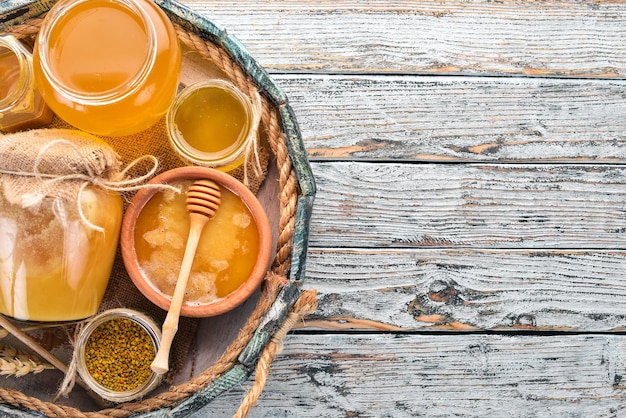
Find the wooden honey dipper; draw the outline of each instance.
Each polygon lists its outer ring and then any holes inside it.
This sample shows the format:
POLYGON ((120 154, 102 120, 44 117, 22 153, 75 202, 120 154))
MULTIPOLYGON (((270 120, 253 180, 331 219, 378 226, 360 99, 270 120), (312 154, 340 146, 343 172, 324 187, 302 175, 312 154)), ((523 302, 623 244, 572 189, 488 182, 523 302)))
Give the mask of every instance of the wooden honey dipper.
POLYGON ((186 248, 168 313, 162 327, 162 337, 159 349, 151 365, 151 369, 158 374, 163 374, 169 370, 169 355, 173 339, 177 331, 180 313, 192 265, 201 233, 208 220, 213 217, 221 202, 221 194, 219 186, 211 180, 202 179, 194 182, 190 187, 187 193, 186 204, 190 220, 190 225, 186 248))

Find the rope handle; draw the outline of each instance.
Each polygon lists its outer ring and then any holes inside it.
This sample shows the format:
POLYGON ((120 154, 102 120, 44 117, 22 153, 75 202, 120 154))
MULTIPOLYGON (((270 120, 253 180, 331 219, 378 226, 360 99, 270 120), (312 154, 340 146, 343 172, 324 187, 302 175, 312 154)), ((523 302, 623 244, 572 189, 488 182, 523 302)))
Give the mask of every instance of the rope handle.
POLYGON ((262 352, 255 371, 255 380, 252 387, 248 392, 244 398, 233 418, 245 418, 257 401, 261 394, 265 386, 269 374, 269 370, 275 356, 279 354, 282 350, 284 340, 287 334, 298 322, 311 313, 317 308, 317 295, 315 290, 307 290, 302 292, 291 311, 288 315, 283 324, 272 337, 262 352))

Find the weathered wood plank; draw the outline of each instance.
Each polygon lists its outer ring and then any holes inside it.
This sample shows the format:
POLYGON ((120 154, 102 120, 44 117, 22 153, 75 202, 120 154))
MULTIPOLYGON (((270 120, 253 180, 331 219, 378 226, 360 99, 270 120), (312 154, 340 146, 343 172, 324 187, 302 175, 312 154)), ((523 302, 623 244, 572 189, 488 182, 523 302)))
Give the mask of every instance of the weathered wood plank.
POLYGON ((319 303, 317 311, 309 317, 308 326, 336 329, 413 330, 436 329, 455 330, 567 330, 580 332, 622 330, 626 327, 626 252, 570 251, 545 251, 404 249, 398 250, 328 249, 314 248, 309 251, 305 287, 317 289, 319 303))
MULTIPOLYGON (((450 416, 473 417, 500 416, 512 417, 577 416, 585 417, 620 416, 626 408, 626 392, 622 379, 626 371, 626 337, 614 335, 578 336, 511 336, 464 334, 458 335, 292 335, 286 338, 284 350, 273 363, 265 390, 248 417, 381 417, 450 416)), ((231 417, 249 385, 229 392, 192 417, 231 417)))
POLYGON ((624 77, 626 73, 626 4, 622 1, 600 2, 592 0, 580 1, 527 2, 481 0, 468 3, 462 0, 442 1, 363 1, 354 0, 332 1, 306 0, 257 2, 252 0, 223 2, 200 0, 184 0, 185 4, 216 21, 241 40, 257 60, 270 71, 363 73, 514 74, 565 76, 624 77))
POLYGON ((588 80, 568 80, 529 78, 367 76, 362 77, 278 75, 276 79, 286 92, 298 118, 309 156, 313 160, 334 159, 428 161, 497 161, 626 162, 626 81, 588 80))
POLYGON ((481 248, 626 249, 626 167, 602 165, 580 165, 410 164, 390 163, 384 164, 346 162, 342 163, 312 163, 318 187, 311 224, 310 246, 323 248, 336 247, 446 247, 481 248))

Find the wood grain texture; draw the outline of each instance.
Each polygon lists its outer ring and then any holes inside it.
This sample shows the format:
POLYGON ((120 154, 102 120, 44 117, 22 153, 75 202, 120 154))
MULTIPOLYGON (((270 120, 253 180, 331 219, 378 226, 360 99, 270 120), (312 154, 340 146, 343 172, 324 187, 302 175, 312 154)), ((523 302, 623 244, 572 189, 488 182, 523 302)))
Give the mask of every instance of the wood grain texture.
MULTIPOLYGON (((514 336, 466 334, 460 335, 396 335, 392 334, 332 335, 289 335, 283 352, 273 363, 266 389, 248 417, 413 417, 417 416, 438 417, 450 416, 471 417, 531 417, 559 416, 601 417, 618 416, 626 407, 624 384, 626 340, 623 336, 514 336)), ((230 417, 243 395, 244 388, 227 392, 201 413, 192 417, 230 417)))
POLYGON ((374 250, 358 249, 316 249, 309 252, 305 287, 317 289, 319 303, 317 311, 309 317, 306 326, 335 329, 411 330, 537 330, 600 331, 623 330, 626 325, 626 278, 622 273, 626 268, 626 252, 576 251, 540 251, 425 249, 374 250))
MULTIPOLYGON (((488 0, 400 1, 238 1, 184 0, 187 5, 219 23, 239 39, 285 91, 299 123, 318 187, 313 212, 304 288, 317 288, 320 298, 319 309, 304 327, 331 324, 336 330, 300 331, 287 337, 283 353, 274 361, 265 390, 250 417, 620 416, 626 409, 624 386, 626 339, 620 332, 626 324, 625 286, 626 180, 626 1, 493 2, 488 0), (370 328, 370 333, 341 332, 341 328, 370 328)), ((231 417, 251 382, 221 396, 193 417, 231 417)))
POLYGON ((309 155, 312 160, 389 160, 447 162, 497 161, 504 162, 536 161, 549 162, 592 162, 613 163, 626 161, 626 80, 567 80, 532 78, 373 76, 329 76, 277 75, 276 79, 286 92, 298 117, 309 155))
POLYGON ((483 248, 624 249, 626 229, 626 167, 618 166, 575 165, 413 164, 390 163, 382 164, 346 162, 312 164, 318 187, 311 227, 310 245, 319 248, 340 247, 412 247, 483 248))
POLYGON ((287 1, 277 0, 260 3, 254 0, 230 2, 195 0, 183 0, 185 4, 214 20, 242 41, 254 57, 269 71, 349 73, 514 74, 550 76, 599 77, 624 77, 626 73, 626 3, 618 1, 493 2, 486 0, 467 2, 459 0, 437 2, 428 0, 378 1, 287 1))

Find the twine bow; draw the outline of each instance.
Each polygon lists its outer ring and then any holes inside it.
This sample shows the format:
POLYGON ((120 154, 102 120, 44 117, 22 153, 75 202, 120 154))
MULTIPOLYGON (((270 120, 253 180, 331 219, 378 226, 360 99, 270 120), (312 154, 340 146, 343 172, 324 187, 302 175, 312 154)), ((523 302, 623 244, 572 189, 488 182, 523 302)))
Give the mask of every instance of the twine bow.
MULTIPOLYGON (((93 166, 84 159, 80 148, 74 142, 64 139, 57 139, 49 142, 42 147, 34 160, 31 171, 8 169, 0 169, 0 173, 16 176, 29 177, 37 180, 40 184, 33 191, 20 194, 20 203, 23 208, 34 208, 40 205, 44 198, 50 196, 50 190, 54 189, 55 184, 64 182, 73 181, 81 182, 76 195, 77 209, 80 218, 84 225, 95 231, 104 232, 104 228, 94 224, 85 216, 81 203, 81 197, 87 187, 93 185, 112 192, 125 192, 134 191, 144 188, 150 188, 171 189, 177 193, 181 191, 172 185, 162 184, 146 184, 156 173, 158 169, 158 159, 151 155, 142 156, 129 163, 121 172, 111 172, 104 167, 99 167, 103 172, 96 172, 93 166), (72 167, 73 172, 65 174, 57 174, 45 173, 41 171, 41 166, 53 147, 65 146, 78 157, 72 167), (146 172, 133 177, 128 174, 142 163, 147 166, 146 172)), ((55 196, 52 208, 56 216, 61 220, 66 218, 64 206, 62 200, 59 196, 55 196)))
POLYGON ((253 166, 256 177, 259 176, 261 171, 261 164, 259 154, 259 146, 257 137, 262 113, 262 100, 259 92, 255 90, 253 95, 252 106, 252 112, 253 120, 252 129, 250 134, 254 140, 249 141, 246 147, 244 156, 243 182, 246 187, 249 187, 248 165, 249 160, 253 155, 255 159, 253 166))

